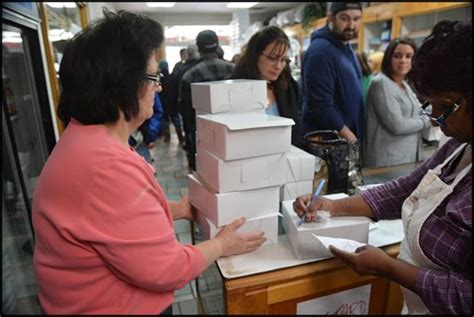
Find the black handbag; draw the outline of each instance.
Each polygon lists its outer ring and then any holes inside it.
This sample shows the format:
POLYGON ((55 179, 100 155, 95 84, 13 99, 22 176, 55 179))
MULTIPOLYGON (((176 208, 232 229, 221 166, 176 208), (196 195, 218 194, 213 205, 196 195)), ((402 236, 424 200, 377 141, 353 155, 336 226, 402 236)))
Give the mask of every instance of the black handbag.
POLYGON ((303 140, 303 146, 305 150, 314 155, 319 157, 325 161, 328 167, 328 182, 326 194, 338 193, 343 192, 350 195, 354 194, 356 186, 364 185, 361 171, 360 142, 348 143, 346 139, 340 137, 338 131, 326 130, 318 130, 305 134, 303 140))

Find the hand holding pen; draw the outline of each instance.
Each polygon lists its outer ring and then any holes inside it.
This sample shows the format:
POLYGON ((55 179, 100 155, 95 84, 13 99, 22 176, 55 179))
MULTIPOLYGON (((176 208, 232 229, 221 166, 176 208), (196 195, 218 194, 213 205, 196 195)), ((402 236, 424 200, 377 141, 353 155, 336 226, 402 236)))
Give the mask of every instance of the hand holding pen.
MULTIPOLYGON (((306 206, 306 209, 308 209, 312 204, 316 198, 317 197, 319 196, 321 192, 323 187, 324 187, 325 181, 324 179, 321 179, 317 187, 313 193, 311 197, 311 198, 306 206)), ((300 226, 305 222, 306 218, 306 211, 303 216, 300 219, 297 224, 297 226, 300 226)))

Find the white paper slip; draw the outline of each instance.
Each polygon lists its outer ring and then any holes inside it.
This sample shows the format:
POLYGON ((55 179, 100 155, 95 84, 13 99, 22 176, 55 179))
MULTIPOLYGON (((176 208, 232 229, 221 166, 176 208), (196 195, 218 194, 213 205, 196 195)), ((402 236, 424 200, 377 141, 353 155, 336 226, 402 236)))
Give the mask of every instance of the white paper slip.
POLYGON ((362 243, 353 240, 340 238, 334 238, 322 236, 317 236, 319 235, 312 234, 315 238, 321 242, 323 246, 329 250, 329 245, 333 245, 339 249, 349 252, 354 253, 356 249, 366 244, 362 243))

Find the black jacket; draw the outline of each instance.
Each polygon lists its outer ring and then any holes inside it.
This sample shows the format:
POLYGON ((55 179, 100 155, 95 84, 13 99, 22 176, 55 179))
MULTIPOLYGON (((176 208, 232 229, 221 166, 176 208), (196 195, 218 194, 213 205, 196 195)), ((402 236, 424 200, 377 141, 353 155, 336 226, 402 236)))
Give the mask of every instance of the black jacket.
MULTIPOLYGON (((178 105, 177 109, 178 107, 179 112, 183 116, 187 114, 189 115, 191 109, 193 108, 186 107, 183 102, 179 99, 179 88, 181 84, 181 80, 185 73, 191 68, 199 62, 201 60, 198 58, 189 58, 186 63, 181 66, 175 76, 174 81, 175 79, 176 98, 176 102, 178 105)), ((194 111, 192 114, 194 115, 194 111)))
POLYGON ((276 102, 280 116, 293 119, 295 121, 295 125, 292 128, 292 145, 302 148, 302 132, 300 108, 300 99, 298 86, 296 81, 292 77, 289 83, 288 89, 284 92, 275 93, 276 102))

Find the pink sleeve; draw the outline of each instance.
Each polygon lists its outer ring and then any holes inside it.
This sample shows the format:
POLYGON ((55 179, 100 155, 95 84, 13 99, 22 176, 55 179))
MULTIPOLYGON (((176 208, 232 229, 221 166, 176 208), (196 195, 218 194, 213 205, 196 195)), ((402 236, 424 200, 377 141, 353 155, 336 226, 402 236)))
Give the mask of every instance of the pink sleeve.
POLYGON ((184 287, 186 283, 200 275, 205 270, 205 260, 201 252, 192 245, 182 245, 176 240, 171 215, 162 191, 151 172, 143 166, 141 162, 124 158, 118 158, 100 167, 88 190, 89 194, 81 208, 82 212, 78 217, 76 232, 80 232, 80 238, 91 245, 100 255, 108 267, 120 278, 134 285, 154 291, 171 291, 184 287))

